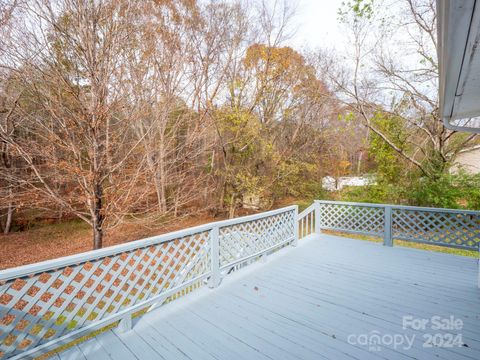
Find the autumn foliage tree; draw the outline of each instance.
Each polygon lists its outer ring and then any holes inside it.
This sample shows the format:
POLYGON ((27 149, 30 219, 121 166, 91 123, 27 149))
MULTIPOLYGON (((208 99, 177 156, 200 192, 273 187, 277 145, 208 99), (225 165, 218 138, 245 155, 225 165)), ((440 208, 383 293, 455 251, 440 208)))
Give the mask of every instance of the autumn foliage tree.
POLYGON ((335 120, 335 100, 318 77, 315 70, 300 53, 289 47, 273 46, 257 43, 248 47, 242 60, 230 80, 228 98, 221 110, 216 112, 216 123, 218 142, 215 173, 218 177, 220 204, 225 201, 230 208, 229 214, 233 215, 235 207, 254 200, 258 203, 271 203, 280 197, 295 195, 306 190, 301 186, 291 186, 296 183, 307 183, 312 179, 320 176, 319 166, 320 154, 325 144, 322 133, 326 124, 335 120))
POLYGON ((60 217, 73 215, 87 222, 92 228, 94 249, 101 247, 105 229, 133 217, 177 216, 182 210, 194 206, 228 209, 232 216, 245 197, 254 193, 265 198, 281 177, 276 168, 287 169, 293 158, 285 159, 305 124, 304 119, 295 115, 313 73, 301 55, 292 49, 280 46, 288 13, 286 6, 275 25, 276 15, 266 7, 250 8, 240 2, 150 1, 141 2, 104 0, 92 2, 80 0, 34 1, 29 2, 11 1, 11 7, 2 7, 2 28, 7 23, 9 32, 2 40, 2 125, 0 136, 2 143, 2 193, 6 200, 4 230, 9 232, 15 209, 29 208, 57 213, 60 217), (285 136, 286 131, 295 131, 293 138, 285 136), (258 19, 258 26, 251 26, 252 19, 258 19), (213 193, 218 194, 213 204, 210 198, 213 193), (14 7, 18 13, 17 17, 12 16, 14 7), (272 175, 276 180, 269 185, 272 175))
POLYGON ((266 1, 251 7, 243 1, 216 1, 46 0, 12 1, 5 18, 7 26, 1 39, 0 136, 2 156, 0 185, 2 226, 6 233, 27 208, 33 214, 49 214, 59 220, 76 217, 89 224, 92 230, 93 248, 101 248, 106 230, 128 221, 140 221, 144 224, 205 210, 233 217, 241 207, 268 208, 282 198, 316 193, 320 178, 328 171, 326 154, 333 143, 328 137, 338 125, 339 102, 327 88, 315 61, 283 43, 289 38, 288 24, 293 13, 287 1, 270 8, 266 1))

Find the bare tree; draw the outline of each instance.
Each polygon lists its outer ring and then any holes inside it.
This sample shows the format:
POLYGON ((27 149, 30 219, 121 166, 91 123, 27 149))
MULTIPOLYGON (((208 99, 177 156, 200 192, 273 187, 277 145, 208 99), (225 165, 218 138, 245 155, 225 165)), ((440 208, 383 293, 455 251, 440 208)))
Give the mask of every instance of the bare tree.
POLYGON ((128 116, 120 106, 123 100, 118 81, 121 77, 123 59, 128 49, 122 46, 130 37, 128 17, 133 8, 129 1, 103 1, 89 2, 73 0, 66 0, 58 2, 33 1, 24 7, 29 26, 17 29, 17 39, 24 47, 19 51, 11 53, 13 63, 22 65, 12 71, 22 90, 22 105, 17 111, 24 121, 23 130, 29 135, 15 138, 2 131, 2 139, 21 157, 35 178, 27 184, 56 202, 92 226, 94 248, 101 248, 105 220, 114 212, 116 217, 121 216, 118 206, 130 193, 129 188, 134 183, 135 171, 126 179, 125 169, 136 143, 130 139, 124 118, 128 116))
POLYGON ((333 58, 322 51, 319 55, 324 61, 324 72, 346 106, 374 133, 381 138, 406 161, 420 170, 423 175, 434 178, 446 170, 460 150, 475 140, 475 135, 467 136, 453 132, 444 128, 439 117, 437 89, 438 69, 436 53, 436 17, 434 0, 411 0, 374 2, 369 0, 349 2, 340 11, 341 19, 350 30, 352 46, 347 56, 342 59, 349 65, 339 68, 339 58, 333 58), (408 135, 408 146, 400 147, 391 136, 374 121, 375 115, 380 113, 398 118, 405 123, 405 130, 408 135))
MULTIPOLYGON (((0 192, 3 198, 1 209, 9 229, 15 209, 31 208, 38 212, 43 210, 67 217, 76 216, 93 227, 93 248, 101 247, 105 230, 132 218, 145 221, 190 213, 195 209, 228 210, 231 217, 251 194, 273 198, 279 194, 288 195, 297 178, 317 179, 327 142, 324 135, 340 108, 320 77, 310 58, 283 44, 293 33, 289 25, 294 12, 288 1, 222 1, 42 0, 23 2, 12 0, 16 11, 4 11, 8 33, 1 41, 1 81, 0 88, 2 159, 0 192)), ((264 201, 262 206, 269 207, 273 201, 264 201)))
MULTIPOLYGON (((6 200, 0 204, 0 211, 5 211, 5 213, 0 213, 0 226, 4 234, 9 234, 12 224, 16 201, 15 194, 17 188, 13 178, 13 174, 16 170, 17 163, 7 142, 1 140, 0 147, 0 166, 1 184, 0 191, 1 197, 6 200)), ((10 91, 8 84, 10 75, 8 70, 0 68, 0 132, 10 137, 15 131, 14 111, 18 104, 19 94, 14 91, 10 91)), ((11 36, 12 24, 20 3, 21 2, 17 0, 11 1, 0 1, 0 59, 4 56, 5 49, 11 36)))

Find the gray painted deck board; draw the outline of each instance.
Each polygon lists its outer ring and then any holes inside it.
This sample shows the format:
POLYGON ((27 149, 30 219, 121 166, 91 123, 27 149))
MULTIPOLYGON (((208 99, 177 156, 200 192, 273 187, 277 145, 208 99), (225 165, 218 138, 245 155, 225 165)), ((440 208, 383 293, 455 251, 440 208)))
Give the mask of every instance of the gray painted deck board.
POLYGON ((73 347, 58 354, 62 360, 86 360, 86 359, 83 353, 78 347, 79 346, 73 346, 73 347))
POLYGON ((257 263, 228 276, 217 289, 204 288, 140 317, 132 331, 121 333, 111 330, 59 354, 59 359, 153 359, 267 359, 432 359, 457 360, 480 359, 480 290, 476 286, 478 271, 476 259, 399 247, 385 247, 380 244, 324 235, 301 240, 296 248, 288 247, 269 257, 266 263, 257 263), (428 319, 435 315, 446 317, 452 315, 465 322, 461 331, 448 331, 453 334, 460 333, 466 346, 447 348, 440 347, 428 348, 423 347, 424 330, 402 329, 402 318, 405 314, 428 319), (410 350, 385 346, 379 351, 370 351, 367 346, 348 343, 349 334, 368 334, 375 330, 382 334, 405 334, 416 337, 410 350))
POLYGON ((124 343, 116 336, 114 332, 109 331, 104 334, 96 338, 102 346, 112 359, 133 360, 140 359, 126 347, 124 343))
POLYGON ((161 359, 165 358, 161 355, 163 354, 161 347, 147 342, 142 337, 138 335, 136 331, 131 331, 123 333, 116 333, 115 331, 111 331, 121 340, 125 347, 125 351, 129 351, 135 354, 138 358, 148 360, 161 359))
POLYGON ((80 349, 87 360, 111 360, 110 356, 100 342, 95 337, 89 341, 78 344, 78 348, 80 349))

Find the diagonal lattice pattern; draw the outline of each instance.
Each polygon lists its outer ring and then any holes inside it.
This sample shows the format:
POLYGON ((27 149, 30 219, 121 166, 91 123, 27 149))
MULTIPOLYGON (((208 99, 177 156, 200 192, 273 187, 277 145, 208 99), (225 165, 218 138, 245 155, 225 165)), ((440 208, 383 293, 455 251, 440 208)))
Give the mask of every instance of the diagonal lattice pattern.
POLYGON ((0 272, 0 359, 16 356, 21 357, 28 351, 45 351, 37 347, 45 344, 52 345, 64 340, 77 337, 80 331, 90 332, 93 326, 105 326, 121 318, 128 320, 132 313, 145 309, 152 304, 169 302, 202 286, 208 278, 215 279, 222 257, 220 253, 237 258, 236 267, 247 265, 243 258, 253 254, 248 260, 253 262, 256 255, 263 256, 294 240, 297 208, 290 207, 248 217, 205 225, 118 247, 49 261, 42 264, 32 264, 23 268, 0 272), (239 247, 241 241, 244 245, 239 247))
POLYGON ((449 212, 429 211, 414 209, 394 208, 392 214, 392 229, 394 238, 408 241, 423 242, 444 246, 463 248, 477 251, 480 240, 480 214, 476 214, 469 212, 449 212))
POLYGON ((127 308, 159 295, 168 290, 174 289, 202 275, 209 273, 211 267, 209 230, 169 241, 69 266, 8 281, 0 285, 0 359, 10 357, 93 323, 106 318, 127 308))
POLYGON ((379 235, 383 236, 384 230, 384 208, 380 206, 378 207, 346 204, 324 203, 319 203, 318 207, 320 223, 320 229, 327 229, 360 233, 374 235, 379 235))
POLYGON ((295 211, 288 211, 282 213, 247 222, 240 223, 220 228, 219 234, 220 254, 220 267, 225 267, 240 260, 293 240, 295 237, 295 211))

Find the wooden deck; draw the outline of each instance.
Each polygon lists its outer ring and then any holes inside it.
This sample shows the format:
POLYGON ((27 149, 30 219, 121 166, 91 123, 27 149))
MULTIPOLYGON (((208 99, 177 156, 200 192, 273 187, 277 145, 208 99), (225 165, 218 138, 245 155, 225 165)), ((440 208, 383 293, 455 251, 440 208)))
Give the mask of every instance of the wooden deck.
POLYGON ((129 332, 120 333, 112 330, 57 355, 57 359, 258 359, 433 359, 480 359, 480 289, 476 287, 478 272, 476 259, 398 247, 387 247, 375 243, 323 235, 319 238, 311 237, 301 240, 296 248, 288 247, 269 257, 266 263, 257 263, 226 277, 220 287, 213 289, 205 288, 143 316, 129 332), (464 322, 460 330, 432 330, 430 322, 424 330, 402 329, 402 318, 409 315, 416 319, 447 318, 451 316, 464 322), (425 334, 440 334, 448 341, 448 334, 461 334, 461 346, 424 348, 425 334), (415 338, 411 349, 387 344, 395 335, 415 338), (370 346, 362 343, 366 336, 378 334, 386 344, 370 346))

